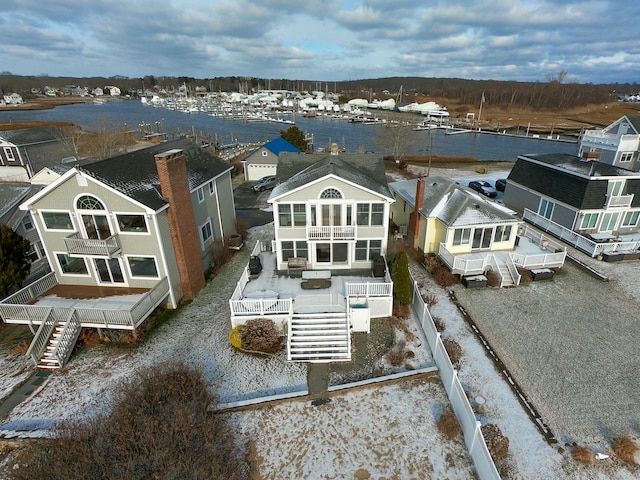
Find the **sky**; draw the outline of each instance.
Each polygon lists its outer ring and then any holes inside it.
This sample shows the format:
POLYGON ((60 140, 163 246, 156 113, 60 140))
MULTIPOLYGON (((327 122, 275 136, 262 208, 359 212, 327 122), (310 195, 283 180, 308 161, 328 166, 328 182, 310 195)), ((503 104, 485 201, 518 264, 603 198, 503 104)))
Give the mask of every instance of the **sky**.
POLYGON ((100 76, 185 76, 199 79, 230 76, 300 80, 333 81, 405 76, 530 81, 544 81, 564 71, 567 81, 582 83, 632 83, 640 80, 640 44, 638 30, 640 2, 624 0, 333 0, 311 1, 289 0, 189 0, 172 1, 108 0, 3 0, 0 28, 0 70, 14 74, 85 77, 100 76))

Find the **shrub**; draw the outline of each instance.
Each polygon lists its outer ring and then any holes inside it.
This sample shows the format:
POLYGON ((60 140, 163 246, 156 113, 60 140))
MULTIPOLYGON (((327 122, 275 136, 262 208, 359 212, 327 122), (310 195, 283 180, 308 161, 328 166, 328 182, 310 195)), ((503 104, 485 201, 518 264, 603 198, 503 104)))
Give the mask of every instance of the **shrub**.
POLYGON ((454 440, 458 436, 461 431, 458 421, 454 413, 450 411, 444 411, 440 416, 438 420, 438 428, 441 433, 449 440, 454 440))
POLYGON ((232 259, 233 255, 233 251, 228 248, 219 240, 216 240, 213 246, 212 251, 214 267, 217 270, 223 265, 227 263, 232 259))
POLYGON ((427 255, 424 259, 423 265, 428 272, 433 274, 436 270, 443 265, 441 263, 435 255, 427 255))
POLYGON ((486 424, 481 426, 481 430, 490 453, 495 463, 506 459, 508 455, 509 443, 509 439, 505 436, 503 434, 498 426, 494 424, 486 424))
POLYGON ((273 321, 265 318, 259 318, 246 321, 242 329, 242 348, 250 351, 266 353, 276 353, 282 349, 282 340, 273 321))
POLYGON ((518 272, 521 276, 521 283, 526 284, 526 283, 530 283, 533 281, 533 277, 531 271, 527 269, 518 267, 518 272))
POLYGON ((239 456, 232 436, 223 416, 208 411, 209 407, 217 402, 216 396, 210 393, 201 373, 181 363, 173 361, 139 370, 128 382, 123 382, 114 392, 113 409, 106 413, 99 413, 87 420, 70 420, 63 423, 55 433, 55 437, 41 444, 36 444, 20 467, 9 472, 10 479, 17 480, 43 478, 54 480, 88 478, 97 480, 121 478, 136 479, 234 479, 247 478, 249 468, 244 459, 239 456))
POLYGON ((434 294, 427 294, 423 298, 429 310, 438 303, 438 299, 436 295, 434 294))
POLYGON ((487 279, 487 285, 491 287, 499 287, 500 285, 500 278, 497 273, 491 270, 488 270, 485 274, 485 275, 487 279))
POLYGON ((445 330, 445 326, 441 318, 436 316, 435 315, 432 319, 436 328, 436 329, 438 332, 442 332, 445 330))
POLYGON ((408 305, 402 305, 395 301, 393 307, 392 312, 392 316, 400 318, 405 319, 409 317, 410 310, 408 305))
POLYGON ((460 345, 456 342, 452 340, 448 339, 443 339, 442 341, 445 348, 452 364, 456 367, 459 367, 462 356, 462 349, 460 345))
POLYGON ((232 346, 237 349, 241 349, 243 348, 242 341, 242 325, 238 325, 232 329, 229 335, 229 340, 232 346))
POLYGON ((249 222, 245 220, 237 219, 235 223, 236 231, 241 236, 243 240, 246 240, 248 236, 248 231, 250 227, 250 223, 249 222))
POLYGON ((592 463, 594 459, 594 454, 591 450, 586 447, 582 446, 576 446, 571 453, 573 460, 578 462, 585 463, 592 463))
POLYGON ((397 367, 401 365, 406 360, 407 356, 405 349, 406 343, 403 341, 393 346, 386 356, 392 366, 397 367))
POLYGON ((401 251, 396 254, 391 270, 391 277, 394 283, 394 294, 398 302, 403 305, 409 305, 411 302, 411 283, 408 266, 408 258, 406 252, 401 251))
POLYGON ((636 464, 636 457, 640 452, 640 447, 635 443, 633 439, 628 436, 623 436, 621 437, 617 437, 612 444, 612 448, 615 454, 622 460, 628 463, 632 464, 636 464))
POLYGON ((434 275, 437 283, 441 286, 446 288, 456 284, 460 283, 460 279, 454 274, 444 265, 439 265, 436 270, 434 275))

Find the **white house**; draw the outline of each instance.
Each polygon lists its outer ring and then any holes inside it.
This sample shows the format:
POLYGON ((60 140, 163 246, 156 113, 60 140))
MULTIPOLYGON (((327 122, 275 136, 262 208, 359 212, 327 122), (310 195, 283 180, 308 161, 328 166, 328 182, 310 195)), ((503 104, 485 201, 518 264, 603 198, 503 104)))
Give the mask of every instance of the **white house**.
POLYGON ((603 129, 599 130, 586 130, 581 138, 579 152, 579 156, 585 159, 599 161, 606 164, 634 171, 640 171, 640 115, 625 115, 603 129))

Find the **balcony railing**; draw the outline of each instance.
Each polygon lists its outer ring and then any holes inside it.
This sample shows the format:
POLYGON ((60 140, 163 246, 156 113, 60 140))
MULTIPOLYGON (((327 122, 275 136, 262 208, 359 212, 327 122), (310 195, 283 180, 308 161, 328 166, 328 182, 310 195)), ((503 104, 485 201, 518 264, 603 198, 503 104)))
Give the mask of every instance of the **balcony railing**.
POLYGON ((108 257, 110 258, 121 250, 119 235, 115 234, 103 240, 97 239, 90 239, 82 238, 78 232, 76 232, 64 238, 69 255, 80 255, 104 257, 108 257))
POLYGON ((356 226, 307 226, 307 240, 352 240, 356 238, 356 226))
POLYGON ((582 138, 582 143, 589 143, 593 144, 613 146, 617 146, 620 141, 619 135, 604 132, 595 130, 597 131, 585 131, 582 138))
POLYGON ((606 208, 624 207, 627 208, 631 206, 635 194, 627 194, 629 195, 613 196, 607 196, 605 207, 606 208))

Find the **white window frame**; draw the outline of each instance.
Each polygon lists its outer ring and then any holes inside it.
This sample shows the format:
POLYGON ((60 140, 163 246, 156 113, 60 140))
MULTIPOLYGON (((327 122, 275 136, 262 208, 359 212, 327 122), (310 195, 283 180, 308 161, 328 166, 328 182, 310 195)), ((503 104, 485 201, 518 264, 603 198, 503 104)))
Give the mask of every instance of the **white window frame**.
POLYGON ((67 210, 39 210, 39 214, 43 225, 44 230, 50 232, 70 232, 77 231, 74 220, 74 216, 71 211, 67 210), (63 213, 67 214, 71 223, 71 228, 67 229, 63 229, 49 228, 46 223, 44 216, 47 213, 63 213))
POLYGON ((16 161, 14 153, 12 147, 4 147, 5 156, 8 162, 14 162, 16 161))
POLYGON ((62 276, 70 277, 91 278, 92 267, 87 263, 87 259, 83 257, 76 257, 83 261, 85 265, 85 268, 88 274, 84 274, 68 273, 64 272, 59 260, 58 255, 62 255, 69 256, 67 252, 53 252, 53 256, 55 260, 58 270, 62 276))
POLYGON ((204 192, 202 187, 201 187, 197 189, 197 193, 198 203, 203 203, 205 199, 204 192))
POLYGON ((589 213, 584 213, 579 228, 583 230, 596 228, 600 217, 600 212, 587 212, 589 213))
POLYGON ((620 153, 619 162, 622 163, 628 163, 632 161, 633 159, 633 152, 622 152, 620 153))
POLYGON ((33 220, 30 213, 28 211, 25 216, 23 218, 21 222, 21 224, 26 233, 34 229, 35 227, 33 220), (30 224, 30 227, 26 226, 30 224))
POLYGON ((150 235, 150 225, 147 218, 147 214, 143 213, 135 212, 113 212, 114 217, 117 230, 118 234, 129 235, 150 235), (118 216, 141 216, 145 224, 146 231, 130 231, 121 229, 119 220, 118 216))
POLYGON ((214 238, 212 225, 210 217, 204 223, 200 225, 200 238, 203 251, 212 243, 214 238), (208 230, 208 235, 206 239, 205 237, 205 227, 209 227, 206 230, 208 230))
POLYGON ((552 219, 554 209, 556 204, 550 200, 545 198, 541 198, 539 206, 537 213, 547 219, 552 219))
POLYGON ((216 193, 215 183, 213 180, 208 183, 209 191, 209 195, 212 196, 216 193))
POLYGON ((640 216, 640 211, 636 210, 637 211, 630 211, 626 212, 624 216, 622 221, 621 226, 626 227, 634 227, 638 225, 638 221, 640 216), (636 218, 634 223, 628 223, 628 218, 631 219, 636 214, 636 218))
POLYGON ((127 272, 131 279, 160 279, 160 273, 159 264, 156 255, 140 255, 125 255, 126 261, 125 263, 127 268, 127 272), (131 258, 148 258, 153 259, 156 269, 156 276, 135 276, 131 268, 130 261, 131 258))
POLYGON ((452 242, 452 246, 462 246, 471 244, 472 232, 472 228, 468 227, 462 228, 455 228, 453 233, 452 242), (456 233, 460 231, 460 239, 456 241, 456 233))

